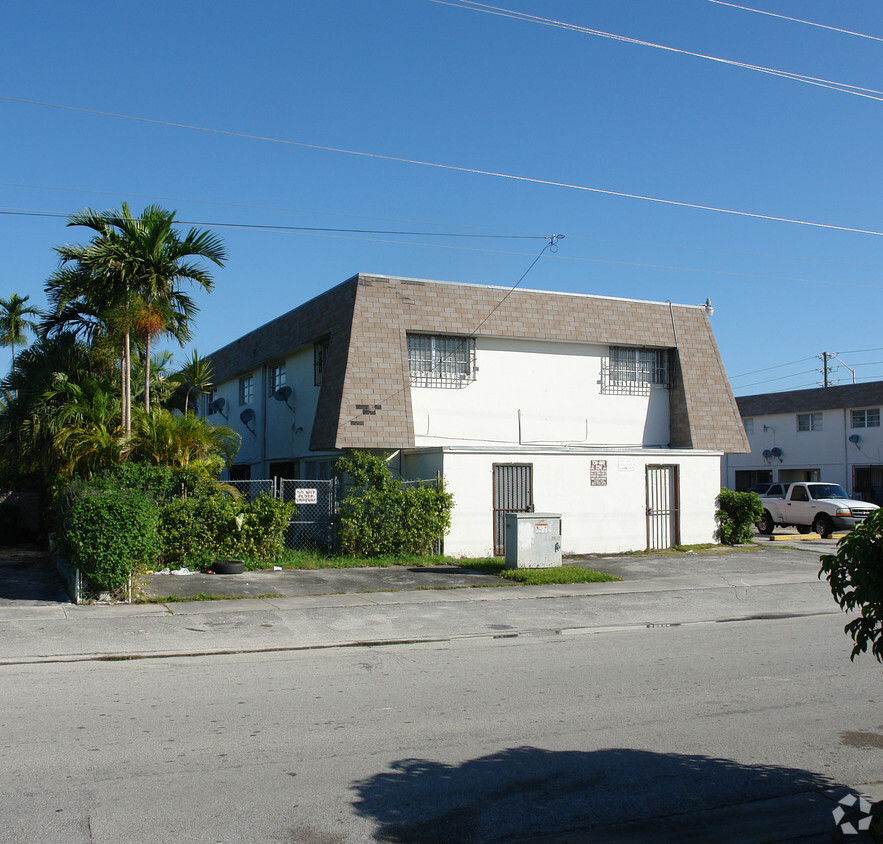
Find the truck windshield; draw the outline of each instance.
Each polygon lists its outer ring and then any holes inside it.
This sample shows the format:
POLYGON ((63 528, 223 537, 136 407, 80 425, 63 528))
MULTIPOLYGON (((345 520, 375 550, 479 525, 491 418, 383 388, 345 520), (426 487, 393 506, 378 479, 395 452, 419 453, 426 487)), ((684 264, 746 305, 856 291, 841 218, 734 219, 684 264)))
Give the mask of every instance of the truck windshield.
POLYGON ((848 497, 845 491, 840 485, 834 484, 810 484, 809 487, 810 496, 814 499, 847 499, 848 497))

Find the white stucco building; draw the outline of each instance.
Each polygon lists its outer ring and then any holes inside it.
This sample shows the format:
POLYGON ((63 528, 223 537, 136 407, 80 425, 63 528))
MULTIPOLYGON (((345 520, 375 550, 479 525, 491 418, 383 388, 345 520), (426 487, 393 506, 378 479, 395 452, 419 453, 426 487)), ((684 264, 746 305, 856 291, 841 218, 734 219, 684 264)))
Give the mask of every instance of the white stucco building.
POLYGON ((880 417, 883 404, 883 381, 836 386, 742 397, 736 399, 751 448, 750 454, 726 454, 722 464, 722 482, 728 488, 743 490, 762 481, 823 481, 839 483, 854 497, 883 505, 883 431, 880 417))
POLYGON ((210 355, 218 386, 208 405, 243 436, 231 477, 327 478, 333 461, 346 450, 363 447, 389 455, 392 468, 406 478, 443 477, 456 502, 445 552, 458 555, 502 554, 504 513, 522 510, 561 513, 564 553, 606 552, 712 541, 722 453, 747 449, 747 442, 710 327, 708 309, 695 306, 359 275, 210 355))

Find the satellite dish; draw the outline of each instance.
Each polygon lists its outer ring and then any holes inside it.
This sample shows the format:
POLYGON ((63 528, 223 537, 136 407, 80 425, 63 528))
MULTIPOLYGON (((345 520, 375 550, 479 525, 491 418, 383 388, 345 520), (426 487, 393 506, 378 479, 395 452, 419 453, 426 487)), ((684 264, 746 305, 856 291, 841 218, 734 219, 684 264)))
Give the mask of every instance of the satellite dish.
POLYGON ((250 427, 250 423, 254 422, 256 416, 255 411, 251 408, 247 406, 240 414, 240 419, 249 431, 256 437, 256 430, 250 427))
POLYGON ((854 434, 849 436, 849 442, 856 444, 860 441, 860 437, 858 434, 854 434))
POLYGON ((762 452, 762 456, 766 459, 768 459, 773 456, 772 455, 772 451, 768 449, 766 449, 762 452))
POLYGON ((289 399, 293 397, 293 391, 291 387, 287 385, 283 385, 276 390, 273 395, 274 399, 280 402, 284 402, 294 413, 294 407, 289 403, 289 399))
POLYGON ((226 406, 226 400, 223 398, 217 398, 210 403, 209 408, 210 412, 220 412, 227 419, 227 414, 224 414, 224 409, 226 406))
POLYGON ((774 447, 771 451, 771 456, 778 458, 781 458, 783 453, 781 449, 777 447, 774 447))

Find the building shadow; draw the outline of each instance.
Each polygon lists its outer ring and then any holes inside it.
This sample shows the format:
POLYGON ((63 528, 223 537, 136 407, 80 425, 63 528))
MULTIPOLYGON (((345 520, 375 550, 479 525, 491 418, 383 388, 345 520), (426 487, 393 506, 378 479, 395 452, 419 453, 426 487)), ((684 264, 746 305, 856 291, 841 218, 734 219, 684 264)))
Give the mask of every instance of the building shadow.
POLYGON ((35 601, 51 603, 71 603, 70 599, 53 565, 46 554, 39 552, 0 548, 0 601, 35 601))
MULTIPOLYGON (((454 765, 423 759, 403 759, 392 764, 390 770, 354 783, 356 813, 377 823, 376 840, 390 844, 436 844, 517 841, 571 831, 572 835, 554 839, 555 843, 605 840, 604 828, 636 821, 705 812, 751 802, 796 795, 797 810, 804 823, 816 816, 822 833, 835 832, 831 811, 835 804, 818 796, 821 790, 839 788, 829 777, 809 771, 771 765, 744 765, 728 759, 617 748, 587 752, 547 750, 533 747, 516 747, 454 765), (806 813, 800 800, 806 795, 806 813)), ((724 828, 713 840, 732 841, 724 828)))

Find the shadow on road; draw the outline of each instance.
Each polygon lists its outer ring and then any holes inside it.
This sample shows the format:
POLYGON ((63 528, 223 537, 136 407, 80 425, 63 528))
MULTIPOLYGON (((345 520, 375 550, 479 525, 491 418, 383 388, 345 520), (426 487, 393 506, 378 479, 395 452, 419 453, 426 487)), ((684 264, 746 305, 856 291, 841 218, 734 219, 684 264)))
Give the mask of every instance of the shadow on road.
POLYGON ((33 601, 51 603, 70 603, 70 599, 60 581, 54 567, 45 552, 36 549, 0 548, 0 601, 33 601))
MULTIPOLYGON (((769 765, 743 765, 731 760, 695 755, 667 754, 628 749, 604 749, 591 752, 555 751, 520 746, 454 765, 422 759, 406 759, 393 763, 390 770, 353 784, 356 812, 378 823, 376 840, 393 844, 443 844, 518 840, 572 830, 587 830, 646 819, 712 810, 758 800, 805 794, 838 787, 828 777, 808 771, 769 765)), ((817 814, 822 828, 834 832, 830 802, 807 799, 807 812, 817 814)), ((576 836, 568 841, 604 840, 603 829, 599 838, 576 836)))

